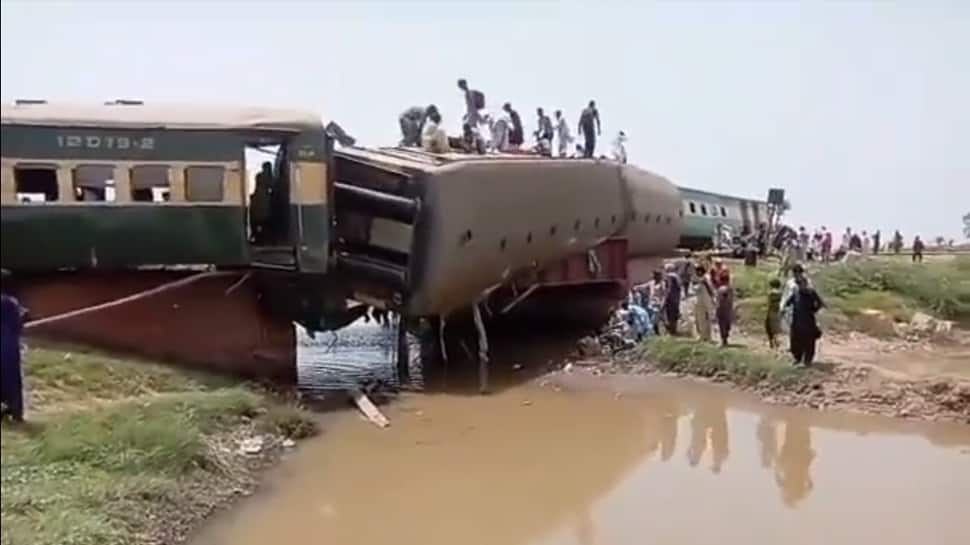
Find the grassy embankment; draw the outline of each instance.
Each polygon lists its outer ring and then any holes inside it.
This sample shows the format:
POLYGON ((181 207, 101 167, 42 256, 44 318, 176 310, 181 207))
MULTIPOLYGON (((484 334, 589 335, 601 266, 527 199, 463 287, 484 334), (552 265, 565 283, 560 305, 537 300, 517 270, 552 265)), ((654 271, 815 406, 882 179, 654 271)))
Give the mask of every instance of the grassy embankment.
MULTIPOLYGON (((908 321, 916 311, 966 323, 970 318, 970 256, 948 260, 928 262, 919 267, 905 262, 878 259, 810 268, 809 272, 828 307, 819 317, 825 330, 838 332, 857 331, 880 335, 894 335, 891 327, 887 329, 884 322, 874 322, 865 316, 866 310, 876 310, 894 321, 908 321)), ((820 371, 792 366, 787 355, 765 349, 758 350, 737 346, 724 348, 690 338, 661 336, 649 339, 636 353, 631 361, 644 360, 652 362, 661 370, 704 376, 725 374, 734 382, 746 385, 762 383, 791 385, 820 371)), ((763 336, 768 282, 777 272, 777 262, 769 262, 752 269, 737 264, 732 267, 732 276, 737 290, 738 326, 748 334, 763 336)))
POLYGON ((747 386, 762 383, 767 383, 785 386, 794 384, 814 371, 792 365, 790 359, 773 352, 752 350, 742 346, 731 346, 723 348, 716 344, 686 337, 659 336, 649 338, 635 352, 632 361, 649 361, 661 371, 708 377, 724 375, 735 383, 747 386))
MULTIPOLYGON (((828 307, 819 316, 824 329, 837 332, 860 331, 879 336, 890 336, 895 333, 882 322, 874 321, 866 316, 866 311, 877 311, 896 322, 907 322, 917 312, 924 312, 935 317, 965 322, 970 319, 970 257, 962 256, 951 259, 928 261, 921 265, 890 259, 869 259, 853 263, 811 267, 807 270, 828 307)), ((771 261, 753 269, 740 266, 733 267, 733 277, 737 291, 739 326, 747 332, 762 336, 769 279, 777 273, 777 262, 771 261)))
POLYGON ((28 424, 16 426, 4 422, 2 433, 2 545, 139 544, 180 533, 249 483, 257 462, 239 453, 237 438, 265 434, 298 438, 314 432, 314 422, 299 409, 264 392, 232 381, 197 375, 146 362, 129 361, 98 354, 51 348, 30 348, 25 355, 25 378, 29 391, 28 424))

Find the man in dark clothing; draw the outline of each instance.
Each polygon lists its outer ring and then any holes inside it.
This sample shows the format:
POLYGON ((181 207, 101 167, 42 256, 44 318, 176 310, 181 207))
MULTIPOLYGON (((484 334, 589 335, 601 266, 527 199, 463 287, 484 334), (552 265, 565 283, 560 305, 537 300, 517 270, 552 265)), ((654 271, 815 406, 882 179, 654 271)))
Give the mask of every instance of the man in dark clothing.
POLYGON ((507 102, 503 106, 503 110, 508 114, 511 121, 511 130, 509 133, 508 143, 512 149, 518 149, 524 143, 524 133, 521 119, 517 111, 512 108, 511 104, 507 102))
POLYGON ((815 290, 809 284, 806 276, 796 276, 796 290, 785 303, 785 307, 792 306, 792 312, 790 334, 790 350, 796 364, 811 365, 814 359, 817 341, 821 336, 821 331, 817 323, 816 314, 825 304, 815 290))
POLYGON ((269 222, 271 215, 271 208, 274 188, 272 166, 271 162, 263 162, 261 170, 255 177, 255 187, 250 199, 249 213, 251 234, 253 242, 257 244, 267 243, 270 232, 269 222))
POLYGON ((742 252, 745 266, 750 267, 756 267, 758 258, 758 250, 752 242, 748 241, 743 243, 742 252))
POLYGON ((894 254, 899 254, 902 248, 903 242, 903 238, 901 233, 897 229, 894 234, 893 243, 893 248, 894 254))
POLYGON ((465 79, 458 79, 457 84, 458 88, 462 91, 464 98, 466 111, 463 118, 463 123, 467 123, 477 130, 478 126, 482 120, 480 111, 484 106, 484 94, 477 90, 471 89, 465 79))
POLYGON ((881 233, 878 229, 873 235, 872 240, 872 249, 874 255, 878 255, 880 251, 881 233))
POLYGON ((849 249, 850 250, 858 252, 862 252, 862 240, 858 233, 853 233, 850 238, 849 249))
POLYGON ((919 235, 917 235, 914 240, 912 247, 912 263, 923 263, 923 253, 925 246, 919 235))
POLYGON ((538 146, 541 154, 551 156, 554 131, 551 118, 545 114, 543 108, 537 108, 537 126, 536 137, 538 146))
POLYGON ((684 298, 688 297, 690 288, 691 281, 695 268, 694 257, 692 252, 688 252, 687 256, 678 263, 678 274, 680 278, 684 298))
POLYGON ((680 304, 682 292, 681 281, 674 266, 671 264, 666 267, 666 294, 663 306, 664 317, 668 332, 672 335, 677 335, 677 327, 680 316, 680 304))
POLYGON ((584 109, 579 120, 578 126, 578 130, 584 138, 584 158, 590 158, 594 157, 596 141, 596 137, 601 134, 600 118, 596 106, 595 101, 591 100, 587 108, 584 109))
POLYGON ((768 234, 767 225, 763 222, 757 227, 756 241, 759 257, 767 257, 768 241, 768 234))
MULTIPOLYGON (((0 372, 0 392, 2 392, 2 411, 0 417, 9 415, 14 421, 22 421, 24 413, 20 339, 23 327, 23 318, 26 312, 14 297, 10 296, 5 292, 0 297, 0 372)), ((4 289, 8 281, 8 273, 5 269, 2 273, 4 289)))

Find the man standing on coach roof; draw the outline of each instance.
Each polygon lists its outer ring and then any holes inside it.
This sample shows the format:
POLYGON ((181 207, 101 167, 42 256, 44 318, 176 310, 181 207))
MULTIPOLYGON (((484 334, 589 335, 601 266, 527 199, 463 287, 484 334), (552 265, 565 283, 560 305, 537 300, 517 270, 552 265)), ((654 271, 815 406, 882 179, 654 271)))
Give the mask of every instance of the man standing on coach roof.
POLYGON ((484 102, 484 95, 480 91, 469 88, 467 80, 463 79, 458 79, 457 84, 458 88, 463 92, 466 106, 466 111, 463 122, 469 124, 471 128, 477 131, 478 127, 481 122, 481 117, 480 110, 485 107, 484 102))
POLYGON ((590 158, 594 157, 596 141, 596 137, 601 134, 600 118, 596 106, 595 101, 591 100, 587 108, 584 109, 579 120, 578 129, 579 133, 584 137, 584 158, 590 158))

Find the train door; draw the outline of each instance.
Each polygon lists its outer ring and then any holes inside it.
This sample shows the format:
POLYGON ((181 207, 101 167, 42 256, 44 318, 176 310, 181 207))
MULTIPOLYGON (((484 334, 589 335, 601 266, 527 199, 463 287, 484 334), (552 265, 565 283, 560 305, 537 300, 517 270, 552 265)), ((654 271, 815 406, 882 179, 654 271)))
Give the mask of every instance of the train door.
POLYGON ((321 130, 300 133, 288 142, 286 148, 286 177, 289 181, 288 210, 288 220, 295 243, 295 254, 297 265, 300 271, 322 273, 327 271, 329 258, 330 227, 332 218, 330 207, 331 178, 332 174, 328 166, 332 156, 330 138, 321 130))
POLYGON ((286 268, 296 268, 296 244, 290 226, 290 216, 289 202, 290 198, 289 169, 286 143, 278 137, 262 136, 247 145, 245 150, 247 209, 247 228, 253 261, 258 264, 286 268))

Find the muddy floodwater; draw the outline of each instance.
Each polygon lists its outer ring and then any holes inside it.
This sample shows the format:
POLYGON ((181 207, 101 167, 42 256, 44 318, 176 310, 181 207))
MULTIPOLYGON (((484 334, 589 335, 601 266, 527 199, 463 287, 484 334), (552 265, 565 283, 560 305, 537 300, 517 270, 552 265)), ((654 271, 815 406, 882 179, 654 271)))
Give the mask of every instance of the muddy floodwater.
POLYGON ((321 544, 563 545, 680 544, 966 544, 970 530, 970 427, 907 422, 765 406, 716 387, 646 378, 593 377, 576 374, 500 387, 490 396, 440 393, 406 394, 384 409, 393 425, 379 429, 349 410, 324 418, 324 433, 293 452, 267 479, 263 491, 212 521, 192 543, 212 545, 321 544))

